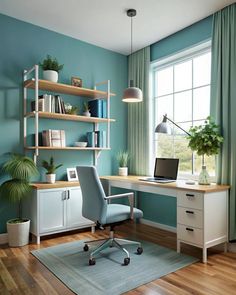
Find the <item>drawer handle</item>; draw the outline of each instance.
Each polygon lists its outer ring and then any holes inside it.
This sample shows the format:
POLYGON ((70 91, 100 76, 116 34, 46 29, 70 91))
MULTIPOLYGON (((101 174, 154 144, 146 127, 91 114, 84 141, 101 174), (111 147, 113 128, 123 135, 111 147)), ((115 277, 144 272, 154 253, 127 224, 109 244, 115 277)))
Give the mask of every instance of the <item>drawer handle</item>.
POLYGON ((196 197, 194 196, 196 195, 192 194, 187 193, 186 196, 189 197, 196 197))
POLYGON ((193 232, 195 230, 191 228, 189 228, 187 226, 186 230, 189 231, 193 232))
POLYGON ((189 214, 194 214, 194 211, 192 211, 186 210, 185 212, 189 214))

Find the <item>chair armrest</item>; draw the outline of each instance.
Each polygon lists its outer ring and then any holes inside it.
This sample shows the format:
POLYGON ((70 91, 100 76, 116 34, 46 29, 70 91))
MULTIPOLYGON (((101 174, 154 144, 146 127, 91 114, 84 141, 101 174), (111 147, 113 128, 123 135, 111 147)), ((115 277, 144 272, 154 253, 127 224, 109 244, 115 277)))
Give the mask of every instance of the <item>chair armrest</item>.
POLYGON ((128 197, 130 206, 130 218, 133 219, 133 215, 134 199, 134 194, 132 191, 131 193, 127 193, 119 194, 115 195, 107 196, 103 199, 108 200, 115 199, 117 198, 128 197))

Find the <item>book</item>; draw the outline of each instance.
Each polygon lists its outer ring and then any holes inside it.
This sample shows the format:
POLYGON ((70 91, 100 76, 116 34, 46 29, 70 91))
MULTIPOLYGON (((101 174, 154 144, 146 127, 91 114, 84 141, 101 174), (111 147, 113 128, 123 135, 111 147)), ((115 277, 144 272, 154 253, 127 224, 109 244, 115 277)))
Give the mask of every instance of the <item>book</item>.
POLYGON ((65 147, 66 145, 65 135, 65 131, 63 130, 54 130, 51 129, 47 130, 43 130, 42 133, 42 140, 43 146, 56 147, 65 147))
POLYGON ((92 117, 97 117, 102 118, 102 100, 95 99, 97 100, 90 100, 88 103, 89 109, 92 117))
MULTIPOLYGON (((38 111, 43 112, 45 111, 45 103, 44 98, 39 98, 38 101, 38 111)), ((31 111, 34 112, 36 110, 35 105, 35 100, 33 101, 31 101, 31 111)))
POLYGON ((95 147, 95 132, 87 132, 87 135, 88 147, 95 147))
POLYGON ((97 139, 95 146, 97 147, 100 147, 105 148, 106 146, 106 131, 95 131, 95 133, 97 136, 96 140, 97 139))
POLYGON ((51 95, 45 94, 44 93, 43 97, 45 101, 45 112, 52 112, 51 99, 51 95))
POLYGON ((102 118, 107 118, 107 100, 102 100, 102 118))

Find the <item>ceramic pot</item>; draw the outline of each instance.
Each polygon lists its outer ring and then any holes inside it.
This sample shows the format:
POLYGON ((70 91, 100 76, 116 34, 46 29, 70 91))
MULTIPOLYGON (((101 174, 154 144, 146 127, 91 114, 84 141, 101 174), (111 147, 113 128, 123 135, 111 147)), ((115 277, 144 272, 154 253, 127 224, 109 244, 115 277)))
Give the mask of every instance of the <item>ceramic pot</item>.
POLYGON ((58 80, 58 72, 51 70, 45 70, 47 71, 43 71, 43 78, 46 80, 53 82, 57 82, 58 80))
POLYGON ((14 223, 10 222, 13 220, 9 220, 7 223, 8 241, 10 247, 17 247, 27 245, 29 242, 29 234, 30 224, 30 220, 25 219, 23 222, 18 223, 14 223))
POLYGON ((55 183, 56 178, 56 174, 46 174, 46 182, 49 183, 55 183))
POLYGON ((203 164, 202 169, 200 173, 199 176, 198 184, 203 185, 209 185, 210 183, 210 178, 205 165, 204 166, 203 164))
POLYGON ((83 116, 85 116, 90 117, 91 115, 92 114, 88 111, 84 112, 83 111, 83 116))
POLYGON ((128 176, 128 167, 119 167, 119 173, 118 171, 119 175, 120 176, 128 176))

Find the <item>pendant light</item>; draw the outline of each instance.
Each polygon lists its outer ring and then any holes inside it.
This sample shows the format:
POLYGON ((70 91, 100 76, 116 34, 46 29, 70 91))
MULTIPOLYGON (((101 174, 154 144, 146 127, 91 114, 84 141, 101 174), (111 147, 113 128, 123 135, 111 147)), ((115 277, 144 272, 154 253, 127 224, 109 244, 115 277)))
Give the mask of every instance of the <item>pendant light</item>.
MULTIPOLYGON (((129 87, 124 90, 122 101, 129 103, 140 102, 143 100, 143 96, 142 91, 140 88, 134 87, 134 81, 132 80, 130 80, 129 85, 129 87)), ((133 31, 132 33, 133 27, 132 19, 135 15, 136 17, 136 10, 134 9, 131 9, 127 10, 127 16, 131 18, 131 55, 130 53, 131 62, 132 64, 132 52, 133 48, 132 45, 133 39, 133 31)))

